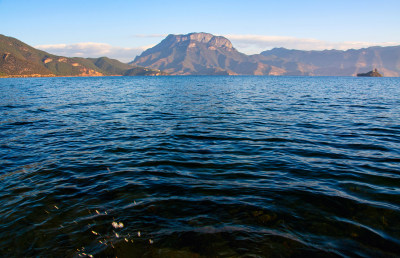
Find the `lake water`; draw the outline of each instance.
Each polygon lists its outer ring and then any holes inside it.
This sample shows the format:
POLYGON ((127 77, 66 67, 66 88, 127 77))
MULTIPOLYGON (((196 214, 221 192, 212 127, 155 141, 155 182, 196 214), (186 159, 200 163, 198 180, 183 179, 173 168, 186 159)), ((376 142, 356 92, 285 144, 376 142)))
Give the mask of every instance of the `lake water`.
POLYGON ((200 77, 127 77, 0 79, 0 256, 46 256, 75 257, 92 255, 102 257, 331 257, 339 256, 388 257, 400 255, 400 78, 302 77, 200 77))

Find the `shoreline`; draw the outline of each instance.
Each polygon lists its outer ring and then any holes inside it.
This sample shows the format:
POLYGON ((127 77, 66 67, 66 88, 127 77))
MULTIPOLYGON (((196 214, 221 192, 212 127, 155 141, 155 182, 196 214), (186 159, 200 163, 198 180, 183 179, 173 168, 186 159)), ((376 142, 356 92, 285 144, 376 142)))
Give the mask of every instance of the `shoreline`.
POLYGON ((119 76, 123 76, 121 75, 87 75, 83 76, 79 75, 80 76, 68 75, 59 75, 61 76, 53 75, 40 75, 35 74, 31 75, 10 75, 0 76, 0 80, 2 78, 44 78, 63 77, 102 77, 119 76))
POLYGON ((120 75, 88 75, 84 76, 64 75, 59 76, 55 75, 8 75, 4 76, 0 76, 0 79, 7 78, 76 78, 99 77, 143 77, 141 76, 148 77, 158 77, 162 76, 175 77, 183 77, 188 76, 186 77, 195 76, 216 76, 214 77, 225 76, 233 77, 240 76, 245 76, 266 77, 341 77, 346 78, 344 77, 361 78, 400 78, 400 77, 393 76, 373 77, 368 77, 351 75, 347 76, 337 76, 329 75, 325 76, 303 75, 136 75, 132 76, 120 75))

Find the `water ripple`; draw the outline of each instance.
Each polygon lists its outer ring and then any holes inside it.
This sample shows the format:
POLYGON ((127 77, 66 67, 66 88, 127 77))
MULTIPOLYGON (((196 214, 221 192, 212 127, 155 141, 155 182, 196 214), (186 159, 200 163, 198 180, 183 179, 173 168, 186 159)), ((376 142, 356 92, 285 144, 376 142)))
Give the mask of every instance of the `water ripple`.
POLYGON ((174 257, 297 257, 396 257, 400 252, 400 119, 399 78, 383 78, 375 79, 322 77, 190 77, 142 77, 1 79, 0 84, 0 215, 0 252, 4 257, 25 256, 174 257))

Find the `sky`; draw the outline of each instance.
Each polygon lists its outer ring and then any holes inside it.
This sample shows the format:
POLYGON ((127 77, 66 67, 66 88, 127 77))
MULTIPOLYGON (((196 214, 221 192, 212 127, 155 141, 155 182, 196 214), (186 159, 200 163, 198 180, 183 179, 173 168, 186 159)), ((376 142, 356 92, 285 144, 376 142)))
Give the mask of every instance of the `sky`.
POLYGON ((16 38, 30 45, 54 54, 69 56, 94 57, 106 56, 126 62, 131 61, 144 50, 157 44, 168 34, 185 34, 193 32, 207 32, 215 35, 224 36, 231 40, 235 48, 247 54, 254 54, 276 47, 309 50, 338 49, 344 50, 352 48, 356 49, 377 45, 381 46, 400 45, 400 0, 382 0, 378 1, 364 0, 273 0, 239 0, 204 0, 200 1, 160 0, 145 1, 127 0, 83 0, 70 0, 66 1, 56 0, 0 0, 0 34, 16 38))

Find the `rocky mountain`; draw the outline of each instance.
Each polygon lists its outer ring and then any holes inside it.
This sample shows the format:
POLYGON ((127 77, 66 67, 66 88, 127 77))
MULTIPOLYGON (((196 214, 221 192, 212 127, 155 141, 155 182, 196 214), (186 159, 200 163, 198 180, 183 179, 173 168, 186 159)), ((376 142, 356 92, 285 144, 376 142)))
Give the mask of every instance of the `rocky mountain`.
POLYGON ((366 72, 374 68, 378 68, 384 76, 400 76, 400 46, 390 47, 373 47, 357 50, 350 50, 344 51, 336 50, 314 51, 290 50, 283 48, 276 48, 257 55, 246 55, 237 51, 229 40, 223 37, 205 33, 192 33, 185 35, 169 35, 156 46, 145 51, 129 64, 139 65, 162 70, 174 75, 218 75, 222 74, 257 75, 299 75, 322 76, 356 76, 357 73, 366 72))
POLYGON ((367 72, 374 68, 379 69, 383 76, 394 77, 400 76, 400 46, 395 46, 391 47, 371 47, 357 50, 353 49, 344 51, 336 50, 312 51, 292 50, 281 48, 277 48, 260 53, 265 57, 282 59, 291 62, 300 63, 305 65, 308 67, 307 71, 310 75, 325 76, 354 76, 360 73, 367 72))
POLYGON ((14 38, 0 35, 0 77, 40 77, 63 76, 93 76, 116 75, 162 75, 166 74, 157 70, 134 66, 122 63, 117 60, 111 59, 105 57, 99 58, 70 58, 53 55, 48 53, 34 48, 14 38))
POLYGON ((258 59, 268 59, 261 56, 257 58, 241 53, 234 48, 229 40, 223 37, 205 33, 192 33, 185 35, 169 35, 160 43, 152 48, 146 50, 132 62, 130 64, 149 67, 153 69, 159 69, 174 75, 233 75, 240 74, 255 75, 272 74, 279 75, 285 72, 282 68, 258 61, 258 59))

